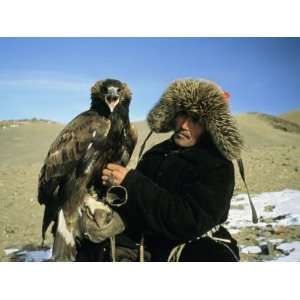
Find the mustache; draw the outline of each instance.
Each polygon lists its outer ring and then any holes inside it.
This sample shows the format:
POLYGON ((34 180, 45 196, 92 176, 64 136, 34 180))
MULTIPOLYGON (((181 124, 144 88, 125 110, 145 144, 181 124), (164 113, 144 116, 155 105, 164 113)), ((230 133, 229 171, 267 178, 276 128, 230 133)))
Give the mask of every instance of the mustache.
POLYGON ((188 130, 179 128, 177 130, 176 128, 174 132, 176 136, 178 134, 183 134, 184 136, 189 137, 190 135, 188 130))

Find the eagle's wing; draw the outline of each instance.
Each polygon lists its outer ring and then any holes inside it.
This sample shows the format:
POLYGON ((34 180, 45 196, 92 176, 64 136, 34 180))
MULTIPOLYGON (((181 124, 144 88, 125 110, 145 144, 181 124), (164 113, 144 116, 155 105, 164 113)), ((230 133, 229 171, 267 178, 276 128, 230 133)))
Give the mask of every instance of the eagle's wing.
POLYGON ((42 204, 46 204, 50 201, 52 201, 55 193, 60 184, 70 175, 76 167, 78 163, 82 158, 92 143, 96 142, 100 145, 102 140, 104 140, 110 128, 110 121, 104 117, 100 116, 95 111, 86 111, 75 118, 65 127, 52 144, 50 148, 39 176, 38 195, 38 201, 42 204))
POLYGON ((137 143, 138 137, 138 133, 136 127, 132 124, 130 124, 127 131, 126 131, 124 140, 122 157, 121 160, 121 164, 125 167, 128 163, 131 157, 135 147, 137 143))

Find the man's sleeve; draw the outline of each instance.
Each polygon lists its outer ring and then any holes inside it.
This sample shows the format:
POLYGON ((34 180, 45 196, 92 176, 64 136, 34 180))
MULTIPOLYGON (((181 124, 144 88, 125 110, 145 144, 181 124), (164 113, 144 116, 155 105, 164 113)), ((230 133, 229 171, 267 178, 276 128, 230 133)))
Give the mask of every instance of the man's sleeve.
POLYGON ((234 171, 232 162, 227 162, 217 167, 208 174, 208 179, 206 183, 196 182, 183 186, 187 193, 181 196, 170 193, 156 184, 137 170, 130 170, 124 180, 122 185, 127 188, 128 194, 128 202, 117 210, 128 226, 134 226, 138 224, 154 234, 177 241, 185 241, 196 237, 206 232, 216 225, 221 223, 221 219, 228 213, 231 198, 234 186, 234 171))

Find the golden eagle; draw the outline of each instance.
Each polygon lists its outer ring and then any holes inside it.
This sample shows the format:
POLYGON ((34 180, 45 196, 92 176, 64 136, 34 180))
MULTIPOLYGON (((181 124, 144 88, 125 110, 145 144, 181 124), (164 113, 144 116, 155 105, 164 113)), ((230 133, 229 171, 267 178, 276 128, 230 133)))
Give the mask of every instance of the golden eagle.
POLYGON ((53 256, 55 260, 64 261, 75 260, 77 251, 75 240, 82 238, 83 234, 91 240, 98 242, 108 237, 114 223, 120 221, 108 206, 95 200, 104 199, 108 188, 103 186, 101 180, 102 169, 108 162, 117 162, 125 166, 128 163, 137 141, 137 134, 135 129, 129 122, 129 106, 132 94, 127 85, 119 80, 111 79, 105 80, 97 81, 91 89, 91 105, 90 109, 76 116, 60 133, 51 145, 40 173, 38 187, 38 202, 45 205, 42 229, 43 242, 47 229, 52 221, 55 221, 52 230, 54 235, 53 256), (97 236, 97 228, 101 228, 102 237, 97 236), (108 224, 108 230, 105 234, 105 228, 108 224))

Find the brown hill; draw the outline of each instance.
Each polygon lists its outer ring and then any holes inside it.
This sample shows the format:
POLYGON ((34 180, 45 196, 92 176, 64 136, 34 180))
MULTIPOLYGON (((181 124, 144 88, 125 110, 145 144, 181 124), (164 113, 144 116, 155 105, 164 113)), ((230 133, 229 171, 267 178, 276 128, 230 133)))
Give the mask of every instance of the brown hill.
POLYGON ((252 147, 250 148, 270 146, 288 145, 292 145, 299 144, 300 140, 300 125, 298 125, 280 118, 271 115, 256 113, 249 113, 236 116, 237 124, 240 130, 245 142, 246 147, 252 147))
POLYGON ((279 115, 280 118, 284 119, 297 124, 300 125, 300 109, 299 109, 292 111, 279 115))

